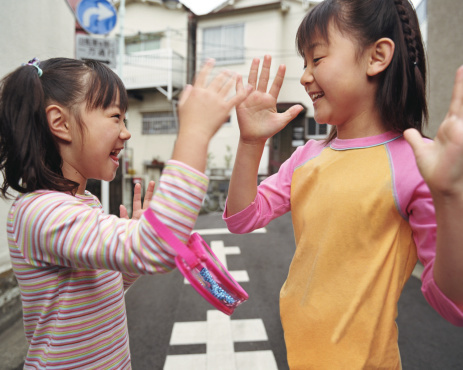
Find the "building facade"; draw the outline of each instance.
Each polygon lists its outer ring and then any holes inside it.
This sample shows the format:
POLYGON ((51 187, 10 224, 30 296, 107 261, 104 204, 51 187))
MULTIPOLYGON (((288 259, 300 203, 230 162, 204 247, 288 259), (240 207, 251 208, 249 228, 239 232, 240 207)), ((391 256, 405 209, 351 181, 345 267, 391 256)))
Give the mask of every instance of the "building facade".
MULTIPOLYGON (((313 121, 313 109, 309 98, 300 84, 303 62, 296 52, 295 35, 300 22, 306 13, 317 1, 299 0, 224 0, 218 8, 205 15, 196 15, 183 5, 169 10, 162 0, 126 0, 123 28, 124 44, 122 67, 117 68, 129 92, 128 126, 132 136, 124 153, 124 163, 115 186, 123 189, 118 197, 116 191, 109 195, 119 205, 122 201, 130 210, 132 186, 135 182, 158 178, 164 164, 171 156, 178 126, 176 107, 179 95, 186 82, 190 80, 206 58, 215 57, 218 70, 225 68, 241 73, 245 82, 252 59, 269 54, 273 56, 272 77, 281 63, 287 66, 286 77, 279 98, 278 109, 283 111, 293 104, 301 104, 306 108, 290 125, 268 141, 259 172, 264 176, 277 170, 280 164, 300 145, 310 138, 323 138, 328 128, 313 121)), ((0 12, 3 16, 0 26, 0 45, 2 52, 0 59, 0 76, 4 75, 33 57, 44 59, 60 56, 75 57, 76 24, 71 5, 79 0, 22 0, 0 2, 0 12)), ((448 109, 456 69, 463 64, 463 57, 460 51, 463 39, 463 2, 459 0, 422 0, 416 3, 426 40, 429 76, 428 85, 430 124, 426 134, 433 138, 448 109)), ((232 168, 239 137, 236 115, 232 112, 229 121, 225 123, 211 142, 208 170, 222 170, 222 175, 232 168)), ((5 226, 0 229, 0 331, 7 320, 18 295, 14 287, 9 258, 5 226)), ((1 200, 0 205, 0 223, 6 226, 6 215, 11 203, 1 200)), ((118 23, 113 32, 106 37, 119 38, 121 27, 118 23)), ((121 1, 115 0, 114 5, 120 9, 121 1)))
MULTIPOLYGON (((24 63, 35 57, 43 60, 52 57, 74 57, 75 53, 75 22, 73 14, 65 1, 59 0, 21 0, 20 2, 14 1, 0 1, 0 13, 3 19, 0 23, 0 48, 2 52, 0 56, 0 76, 2 77, 24 63)), ((19 299, 19 291, 11 269, 6 232, 6 219, 11 201, 0 200, 0 331, 11 322, 12 318, 21 316, 21 305, 19 299)))

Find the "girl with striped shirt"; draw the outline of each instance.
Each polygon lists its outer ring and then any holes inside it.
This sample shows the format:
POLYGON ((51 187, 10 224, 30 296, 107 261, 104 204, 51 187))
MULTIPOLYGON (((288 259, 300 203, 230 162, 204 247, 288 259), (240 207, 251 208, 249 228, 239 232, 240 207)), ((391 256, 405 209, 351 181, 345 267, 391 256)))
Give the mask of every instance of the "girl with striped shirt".
MULTIPOLYGON (((1 189, 3 197, 8 197, 10 188, 19 193, 13 203, 8 216, 7 229, 11 260, 21 293, 25 334, 30 345, 24 369, 131 369, 127 324, 123 292, 142 274, 167 273, 175 267, 174 250, 161 239, 145 218, 139 205, 139 214, 130 219, 104 214, 99 200, 85 189, 88 178, 112 181, 119 165, 119 155, 130 135, 125 125, 125 115, 128 105, 128 96, 122 82, 114 72, 100 62, 53 58, 40 63, 35 59, 17 69, 4 78, 0 86, 0 166, 4 179, 1 189)), ((208 83, 213 62, 209 61, 201 70, 194 85, 186 87, 179 101, 179 131, 171 160, 167 162, 160 180, 159 189, 151 200, 145 198, 144 208, 150 207, 179 239, 186 242, 196 220, 208 183, 204 173, 209 141, 227 117, 231 109, 245 98, 246 93, 238 93, 229 100, 228 93, 237 78, 222 72, 208 83)))

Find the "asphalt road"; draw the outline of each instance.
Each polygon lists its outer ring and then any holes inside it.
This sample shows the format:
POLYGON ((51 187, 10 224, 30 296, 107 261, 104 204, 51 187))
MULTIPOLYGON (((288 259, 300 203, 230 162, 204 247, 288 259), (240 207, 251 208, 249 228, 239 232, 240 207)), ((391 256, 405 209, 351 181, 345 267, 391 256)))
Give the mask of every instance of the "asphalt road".
MULTIPOLYGON (((285 279, 294 250, 294 242, 290 214, 286 214, 268 225, 265 234, 229 235, 204 235, 204 239, 210 244, 215 240, 222 240, 225 246, 240 246, 240 254, 226 257, 229 270, 247 270, 249 277, 249 282, 240 283, 250 295, 250 299, 237 308, 230 320, 262 319, 268 339, 234 343, 234 351, 272 351, 277 369, 288 369, 282 329, 279 318, 278 302, 279 290, 285 279)), ((206 344, 192 344, 174 345, 170 344, 174 323, 197 322, 206 321, 207 311, 213 309, 189 286, 184 284, 178 271, 164 276, 142 277, 127 294, 127 307, 133 368, 137 370, 165 369, 166 356, 172 357, 188 354, 203 354, 207 352, 206 344)), ((454 327, 439 316, 426 302, 420 291, 420 280, 412 276, 406 285, 399 303, 399 316, 397 322, 399 329, 399 344, 404 370, 432 370, 463 369, 463 328, 454 327)), ((225 226, 219 214, 200 215, 196 229, 224 228, 225 226)), ((236 367, 240 370, 269 369, 259 362, 249 367, 236 367)), ((187 369, 195 369, 192 361, 187 369)), ((180 364, 177 369, 184 369, 180 364)))
MULTIPOLYGON (((226 256, 228 270, 237 272, 244 280, 240 283, 250 296, 249 300, 237 308, 234 314, 229 317, 215 310, 196 293, 191 286, 185 284, 182 275, 177 271, 164 275, 141 277, 126 294, 127 310, 133 370, 199 370, 205 368, 205 361, 216 361, 219 365, 208 369, 231 369, 230 352, 238 356, 235 368, 240 370, 277 369, 288 369, 282 329, 280 324, 278 306, 279 290, 285 279, 294 249, 290 214, 273 221, 266 229, 268 232, 244 235, 219 234, 203 236, 206 241, 230 252, 226 256)), ((399 329, 399 339, 403 368, 407 370, 432 370, 463 369, 463 328, 454 327, 439 316, 425 301, 420 291, 420 280, 412 276, 407 283, 399 303, 399 316, 397 322, 399 329)), ((22 330, 22 323, 20 320, 0 335, 0 370, 20 369, 27 348, 22 330)), ((225 228, 219 213, 199 216, 197 229, 225 228)))

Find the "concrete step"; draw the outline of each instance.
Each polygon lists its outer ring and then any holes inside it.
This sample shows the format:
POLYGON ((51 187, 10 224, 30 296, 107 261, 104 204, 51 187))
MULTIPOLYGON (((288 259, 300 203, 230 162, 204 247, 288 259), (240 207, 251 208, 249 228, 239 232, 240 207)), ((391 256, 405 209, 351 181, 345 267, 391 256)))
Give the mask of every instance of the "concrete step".
POLYGON ((0 333, 0 368, 6 370, 19 370, 23 368, 25 358, 28 348, 28 344, 25 338, 22 317, 10 325, 7 329, 0 333))

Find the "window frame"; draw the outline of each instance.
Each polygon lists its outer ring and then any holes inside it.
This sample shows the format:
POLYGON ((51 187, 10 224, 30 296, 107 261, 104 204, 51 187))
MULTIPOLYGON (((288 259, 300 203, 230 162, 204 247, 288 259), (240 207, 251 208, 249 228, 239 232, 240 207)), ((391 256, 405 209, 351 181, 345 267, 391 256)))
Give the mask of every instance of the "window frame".
POLYGON ((245 23, 235 23, 231 24, 227 24, 202 28, 202 57, 203 61, 209 58, 215 59, 217 65, 240 64, 245 63, 245 23), (206 36, 206 33, 215 31, 220 33, 218 38, 221 39, 216 43, 208 45, 210 36, 206 36), (232 37, 226 34, 226 31, 235 28, 242 34, 232 37), (231 45, 228 47, 224 47, 227 43, 227 37, 234 41, 239 41, 240 45, 231 45))
POLYGON ((328 135, 330 131, 330 125, 326 124, 320 124, 315 121, 314 117, 306 117, 304 124, 305 132, 305 137, 307 140, 312 139, 325 139, 328 135), (310 124, 311 122, 315 123, 315 132, 317 132, 313 135, 310 134, 310 124), (326 129, 326 133, 320 133, 320 129, 323 125, 326 129))
POLYGON ((141 135, 153 135, 174 134, 178 134, 178 123, 177 116, 171 111, 165 111, 161 112, 142 112, 142 122, 141 135), (146 121, 151 119, 151 122, 146 122, 146 121), (167 123, 163 123, 163 121, 167 121, 167 123))

